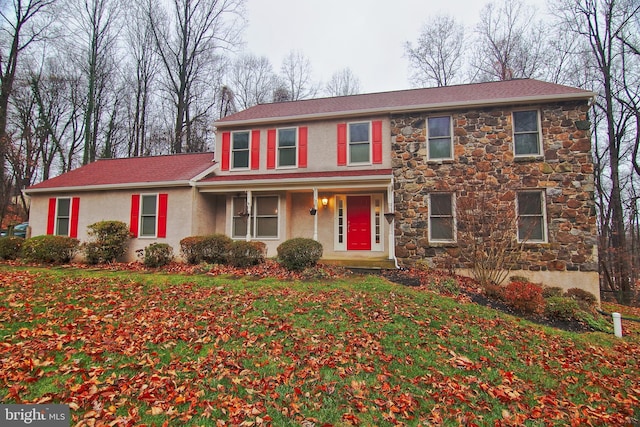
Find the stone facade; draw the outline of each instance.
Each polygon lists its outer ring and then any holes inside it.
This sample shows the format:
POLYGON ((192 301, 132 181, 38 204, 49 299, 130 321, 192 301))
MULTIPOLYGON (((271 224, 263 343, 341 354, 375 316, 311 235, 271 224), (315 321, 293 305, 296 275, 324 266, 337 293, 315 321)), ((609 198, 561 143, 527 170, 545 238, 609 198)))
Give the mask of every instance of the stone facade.
POLYGON ((516 268, 528 272, 553 272, 560 271, 597 272, 597 234, 590 132, 587 115, 588 107, 585 101, 573 101, 562 103, 518 106, 517 110, 539 110, 543 148, 543 155, 523 158, 514 156, 512 120, 513 108, 501 107, 418 113, 391 116, 392 150, 392 164, 394 175, 396 220, 395 225, 396 244, 395 253, 402 265, 413 265, 416 261, 425 259, 436 267, 467 268, 459 251, 464 244, 458 235, 455 243, 429 242, 429 223, 428 200, 430 192, 451 192, 456 200, 480 192, 496 195, 492 203, 514 203, 518 191, 537 190, 544 192, 546 203, 547 243, 525 243, 523 254, 516 268), (453 160, 427 161, 427 117, 451 115, 453 127, 453 160))

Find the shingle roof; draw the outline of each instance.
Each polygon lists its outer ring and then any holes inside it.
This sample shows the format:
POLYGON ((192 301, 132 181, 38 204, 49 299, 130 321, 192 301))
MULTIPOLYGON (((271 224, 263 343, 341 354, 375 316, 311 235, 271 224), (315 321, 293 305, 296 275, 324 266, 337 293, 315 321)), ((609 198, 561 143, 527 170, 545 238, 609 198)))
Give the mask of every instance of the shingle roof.
POLYGON ((407 90, 295 101, 258 105, 216 121, 216 127, 230 126, 247 122, 271 122, 279 120, 299 120, 313 118, 324 118, 348 114, 386 113, 434 108, 448 108, 472 105, 533 102, 547 100, 578 99, 588 99, 596 94, 576 88, 530 79, 517 79, 515 80, 407 90))
POLYGON ((84 187, 107 187, 113 185, 134 184, 169 183, 185 183, 213 166, 213 153, 190 153, 184 154, 161 156, 112 159, 102 159, 76 169, 27 188, 27 192, 34 190, 58 189, 84 187))

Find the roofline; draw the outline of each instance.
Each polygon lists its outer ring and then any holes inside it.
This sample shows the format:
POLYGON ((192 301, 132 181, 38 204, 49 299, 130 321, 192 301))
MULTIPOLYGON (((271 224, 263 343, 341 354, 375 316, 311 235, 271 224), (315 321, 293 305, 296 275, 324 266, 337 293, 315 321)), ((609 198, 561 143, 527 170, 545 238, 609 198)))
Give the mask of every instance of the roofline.
POLYGON ((187 187, 192 186, 192 182, 189 180, 181 180, 179 181, 169 181, 147 182, 130 183, 108 184, 95 185, 77 186, 57 187, 35 188, 28 188, 23 190, 24 194, 30 195, 28 194, 48 193, 97 191, 126 189, 139 188, 170 187, 187 187))
POLYGON ((359 175, 346 177, 342 176, 331 178, 320 179, 317 177, 313 177, 282 179, 274 175, 274 178, 253 180, 235 180, 213 181, 194 183, 200 192, 206 193, 236 191, 240 189, 250 189, 258 187, 262 190, 282 190, 289 189, 293 186, 297 189, 326 188, 360 187, 365 188, 370 188, 373 182, 379 181, 382 184, 387 185, 393 178, 392 174, 380 174, 376 175, 359 175))
POLYGON ((583 99, 588 100, 592 99, 598 95, 594 92, 582 92, 578 93, 528 96, 522 97, 478 100, 462 102, 448 102, 432 104, 424 104, 393 107, 379 107, 367 109, 356 110, 336 111, 298 115, 239 120, 216 122, 213 124, 217 129, 241 125, 249 123, 254 124, 268 124, 289 121, 317 120, 326 119, 337 117, 353 117, 367 115, 402 113, 426 110, 442 110, 463 107, 483 107, 493 105, 539 103, 551 101, 567 101, 583 99))

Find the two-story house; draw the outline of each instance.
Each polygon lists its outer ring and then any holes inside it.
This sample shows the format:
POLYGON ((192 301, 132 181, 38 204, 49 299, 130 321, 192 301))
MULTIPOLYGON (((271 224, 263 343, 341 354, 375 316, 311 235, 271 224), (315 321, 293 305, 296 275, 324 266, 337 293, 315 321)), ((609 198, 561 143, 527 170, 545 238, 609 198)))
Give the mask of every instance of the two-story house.
POLYGON ((524 253, 517 266, 520 275, 566 288, 578 286, 598 294, 596 232, 588 104, 595 94, 579 89, 529 79, 389 92, 258 105, 217 121, 215 160, 213 154, 189 154, 143 158, 101 160, 26 189, 32 200, 30 223, 34 234, 57 233, 86 239, 86 226, 99 220, 116 219, 129 222, 134 237, 130 253, 158 240, 178 248, 181 237, 222 232, 234 238, 266 242, 269 257, 275 255, 278 244, 293 237, 309 237, 323 243, 324 259, 382 266, 409 265, 425 258, 438 267, 447 263, 466 267, 458 250, 466 244, 461 238, 457 204, 476 193, 490 194, 493 203, 513 205, 516 237, 523 243, 524 253))

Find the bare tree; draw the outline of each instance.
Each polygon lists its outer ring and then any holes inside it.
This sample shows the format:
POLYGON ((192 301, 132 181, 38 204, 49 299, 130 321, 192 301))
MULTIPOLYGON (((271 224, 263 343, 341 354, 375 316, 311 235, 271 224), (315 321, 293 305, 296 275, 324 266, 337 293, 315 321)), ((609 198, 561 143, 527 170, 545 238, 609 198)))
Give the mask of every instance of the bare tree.
POLYGON ((9 6, 0 7, 0 34, 2 34, 0 46, 0 218, 4 217, 4 210, 8 203, 9 189, 7 179, 5 160, 10 142, 10 138, 7 132, 9 102, 17 72, 20 54, 34 41, 40 38, 44 30, 47 26, 47 22, 37 22, 39 17, 45 13, 54 0, 13 0, 9 6))
POLYGON ((405 51, 410 63, 410 71, 412 82, 416 86, 446 86, 456 82, 456 77, 460 74, 463 64, 464 26, 451 15, 436 15, 424 24, 415 46, 410 42, 405 43, 405 51))
POLYGON ((470 63, 472 71, 472 80, 478 81, 507 80, 515 78, 529 78, 536 77, 544 67, 544 55, 546 54, 545 27, 535 20, 535 9, 527 6, 520 0, 503 0, 502 4, 490 3, 486 4, 480 15, 480 21, 476 27, 476 40, 470 63))
POLYGON ((562 21, 575 35, 586 42, 589 60, 586 64, 591 68, 594 88, 599 94, 592 113, 596 124, 594 132, 596 164, 596 182, 599 186, 600 200, 599 207, 601 240, 601 258, 604 262, 605 276, 610 279, 605 284, 618 292, 621 301, 628 302, 632 288, 632 276, 631 255, 627 241, 627 231, 625 225, 625 208, 623 202, 625 160, 638 155, 634 147, 639 138, 637 112, 633 106, 637 105, 640 89, 637 69, 640 65, 631 46, 635 46, 638 40, 637 26, 640 4, 634 0, 565 0, 559 4, 556 10, 562 21))
MULTIPOLYGON (((171 152, 178 153, 194 145, 189 139, 192 135, 187 127, 196 120, 201 120, 201 113, 194 111, 195 102, 202 93, 201 88, 196 87, 199 80, 201 84, 206 84, 210 73, 217 72, 209 67, 219 59, 214 54, 217 50, 232 47, 238 42, 238 34, 241 29, 235 19, 240 13, 245 0, 172 0, 170 6, 171 12, 161 13, 162 9, 159 2, 149 0, 147 4, 147 13, 150 21, 156 48, 165 72, 166 87, 174 106, 174 131, 171 152)), ((200 109, 208 112, 215 103, 212 99, 207 108, 200 109)))
POLYGON ((238 108, 245 109, 258 104, 269 102, 274 91, 277 87, 277 77, 273 71, 272 66, 268 58, 264 56, 260 57, 250 54, 245 54, 236 58, 232 65, 228 76, 229 82, 228 87, 232 88, 235 103, 238 108))
POLYGON ((329 81, 326 85, 325 91, 328 96, 339 96, 354 95, 360 93, 360 81, 356 75, 347 67, 340 71, 334 73, 329 81))
POLYGON ((320 87, 319 83, 313 81, 312 72, 312 66, 310 60, 300 51, 291 51, 284 59, 282 64, 280 73, 281 85, 287 89, 291 100, 294 101, 311 98, 317 95, 320 87))

